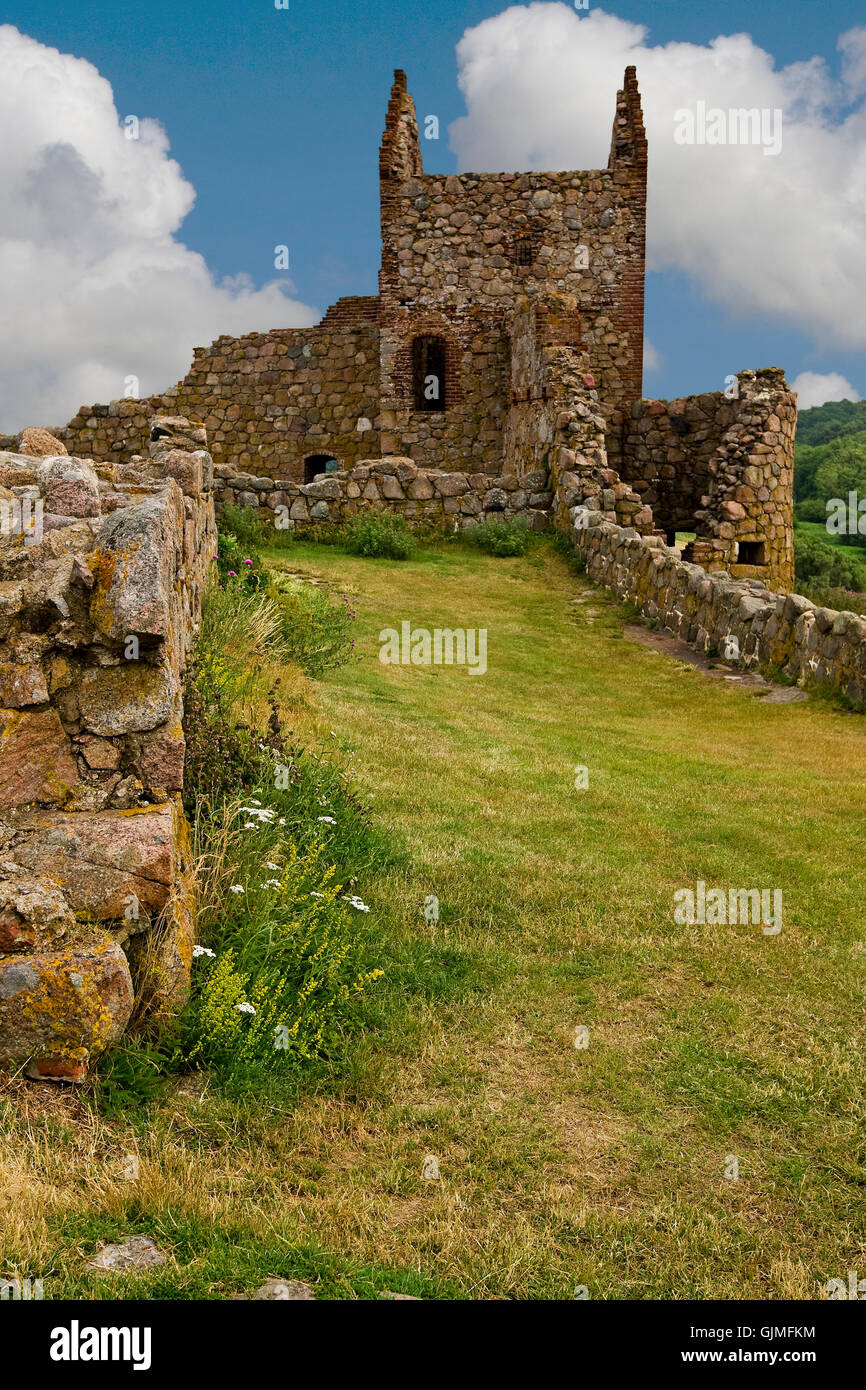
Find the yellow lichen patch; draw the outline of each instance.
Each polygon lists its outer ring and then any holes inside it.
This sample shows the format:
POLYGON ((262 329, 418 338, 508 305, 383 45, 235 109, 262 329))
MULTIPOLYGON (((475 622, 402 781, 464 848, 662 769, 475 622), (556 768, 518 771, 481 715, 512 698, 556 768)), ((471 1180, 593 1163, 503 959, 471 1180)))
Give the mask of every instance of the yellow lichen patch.
MULTIPOLYGON (((14 959, 34 970, 39 978, 31 987, 7 998, 0 1011, 5 1037, 18 1039, 21 1059, 30 1054, 47 1052, 72 1058, 83 1048, 96 1056, 117 1038, 125 1025, 131 1008, 131 987, 123 984, 124 960, 110 934, 92 926, 89 933, 79 930, 62 949, 14 959)), ((11 960, 10 956, 0 956, 0 965, 11 960)))

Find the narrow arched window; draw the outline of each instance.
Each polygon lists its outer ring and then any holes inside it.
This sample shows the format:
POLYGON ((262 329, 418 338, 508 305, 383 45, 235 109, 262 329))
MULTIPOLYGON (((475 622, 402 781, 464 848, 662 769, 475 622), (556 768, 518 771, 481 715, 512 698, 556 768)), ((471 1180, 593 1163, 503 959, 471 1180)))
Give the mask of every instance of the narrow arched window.
POLYGON ((421 336, 413 339, 412 350, 414 407, 417 412, 445 411, 447 390, 446 375, 446 347, 444 338, 433 336, 421 336))
POLYGON ((515 260, 518 266, 526 267, 531 265, 533 261, 533 248, 531 234, 520 234, 515 238, 514 245, 514 252, 515 260))

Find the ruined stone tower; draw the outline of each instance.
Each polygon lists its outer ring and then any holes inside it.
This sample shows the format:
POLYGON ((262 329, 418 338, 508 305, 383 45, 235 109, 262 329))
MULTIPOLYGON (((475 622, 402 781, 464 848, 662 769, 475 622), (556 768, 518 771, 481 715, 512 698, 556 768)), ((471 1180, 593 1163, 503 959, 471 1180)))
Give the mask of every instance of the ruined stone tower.
POLYGON ((422 466, 464 466, 468 460, 487 473, 503 470, 508 408, 513 403, 511 361, 515 303, 523 296, 542 304, 552 294, 558 300, 558 340, 587 352, 609 434, 609 453, 617 457, 623 421, 641 394, 647 153, 635 69, 628 68, 617 101, 608 169, 584 172, 424 175, 415 112, 402 71, 395 75, 380 154, 382 261, 379 302, 381 439, 383 451, 409 455, 422 466), (439 394, 425 403, 422 387, 427 376, 439 377, 439 394))

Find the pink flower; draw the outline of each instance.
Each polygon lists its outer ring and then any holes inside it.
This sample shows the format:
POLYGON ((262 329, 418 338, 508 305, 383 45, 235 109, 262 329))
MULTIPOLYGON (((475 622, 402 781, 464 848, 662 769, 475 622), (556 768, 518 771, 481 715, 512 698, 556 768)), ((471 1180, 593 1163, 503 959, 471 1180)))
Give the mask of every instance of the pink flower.
POLYGON ((237 577, 235 571, 233 570, 229 570, 228 573, 229 576, 237 577))
POLYGON ((252 565, 253 563, 251 559, 247 558, 245 559, 244 559, 243 563, 247 565, 252 565))

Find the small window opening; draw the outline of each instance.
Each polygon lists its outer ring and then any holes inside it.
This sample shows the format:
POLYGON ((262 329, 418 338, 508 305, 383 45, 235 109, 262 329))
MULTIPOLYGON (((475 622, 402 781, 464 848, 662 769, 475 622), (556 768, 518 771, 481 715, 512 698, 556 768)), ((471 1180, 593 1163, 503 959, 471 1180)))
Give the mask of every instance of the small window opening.
POLYGON ((528 234, 521 234, 515 240, 514 246, 516 263, 520 266, 530 266, 533 261, 533 250, 531 236, 528 234))
POLYGON ((446 352, 444 338, 432 336, 414 338, 412 347, 413 365, 413 393, 415 410, 421 412, 445 411, 446 405, 446 352))
POLYGON ((738 552, 737 559, 739 564, 760 566, 766 563, 764 541, 740 541, 738 545, 738 552))
POLYGON ((332 456, 325 454, 318 454, 307 457, 304 462, 304 484, 310 483, 320 474, 337 472, 339 468, 339 461, 332 456))

